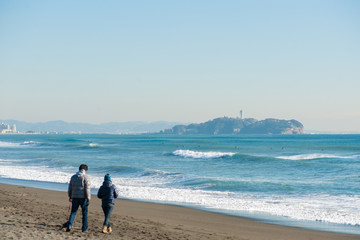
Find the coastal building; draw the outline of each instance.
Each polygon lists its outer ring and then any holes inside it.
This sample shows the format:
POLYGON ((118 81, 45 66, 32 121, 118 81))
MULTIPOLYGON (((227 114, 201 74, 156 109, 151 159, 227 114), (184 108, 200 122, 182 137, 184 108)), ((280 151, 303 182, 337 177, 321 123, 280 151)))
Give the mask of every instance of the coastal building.
POLYGON ((5 123, 1 122, 3 123, 0 123, 0 134, 12 133, 16 133, 17 131, 16 129, 16 125, 14 124, 12 128, 11 128, 9 124, 5 123))

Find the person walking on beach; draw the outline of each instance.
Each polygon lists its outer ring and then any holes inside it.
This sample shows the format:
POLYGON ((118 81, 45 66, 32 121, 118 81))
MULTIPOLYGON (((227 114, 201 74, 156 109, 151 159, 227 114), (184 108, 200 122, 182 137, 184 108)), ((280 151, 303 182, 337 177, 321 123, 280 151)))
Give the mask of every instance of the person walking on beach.
POLYGON ((117 198, 119 194, 117 189, 115 185, 113 184, 112 183, 110 174, 106 174, 104 178, 104 181, 97 194, 98 198, 102 199, 102 207, 105 217, 102 232, 106 234, 112 232, 112 230, 110 224, 110 217, 112 213, 115 203, 115 198, 117 198))
POLYGON ((79 170, 76 174, 72 176, 69 184, 68 191, 69 201, 72 202, 71 212, 69 218, 66 231, 70 233, 79 205, 82 210, 82 232, 86 232, 88 228, 88 208, 90 201, 91 197, 90 188, 90 182, 89 178, 86 174, 88 170, 88 166, 84 164, 80 164, 79 170))

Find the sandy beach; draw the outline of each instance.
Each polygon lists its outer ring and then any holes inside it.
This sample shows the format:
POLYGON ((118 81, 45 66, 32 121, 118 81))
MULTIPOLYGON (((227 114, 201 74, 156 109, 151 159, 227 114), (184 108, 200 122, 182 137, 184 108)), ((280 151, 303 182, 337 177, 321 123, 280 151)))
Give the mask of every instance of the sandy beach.
POLYGON ((263 223, 248 219, 170 205, 147 203, 117 199, 116 204, 111 220, 113 233, 104 235, 101 231, 103 217, 100 200, 93 196, 89 209, 89 233, 81 233, 81 212, 78 212, 73 229, 70 233, 63 231, 61 227, 68 217, 69 204, 66 192, 46 190, 5 184, 0 184, 0 200, 1 204, 0 211, 1 239, 123 239, 234 239, 261 240, 266 239, 287 240, 292 239, 296 240, 309 239, 327 240, 336 239, 340 240, 355 239, 360 239, 360 235, 353 235, 322 232, 263 223))

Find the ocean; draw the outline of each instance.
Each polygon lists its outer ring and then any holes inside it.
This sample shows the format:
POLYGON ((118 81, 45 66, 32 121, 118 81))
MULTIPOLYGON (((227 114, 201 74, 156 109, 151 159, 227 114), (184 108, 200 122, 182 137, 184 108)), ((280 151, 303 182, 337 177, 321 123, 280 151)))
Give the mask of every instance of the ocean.
POLYGON ((93 193, 95 194, 102 183, 105 174, 110 172, 114 184, 119 188, 121 198, 133 200, 177 205, 250 218, 260 221, 326 231, 360 234, 360 135, 207 135, 182 135, 143 134, 135 135, 90 134, 39 135, 35 134, 17 135, 0 135, 0 182, 35 187, 65 191, 71 176, 77 171, 80 164, 88 164, 93 193))

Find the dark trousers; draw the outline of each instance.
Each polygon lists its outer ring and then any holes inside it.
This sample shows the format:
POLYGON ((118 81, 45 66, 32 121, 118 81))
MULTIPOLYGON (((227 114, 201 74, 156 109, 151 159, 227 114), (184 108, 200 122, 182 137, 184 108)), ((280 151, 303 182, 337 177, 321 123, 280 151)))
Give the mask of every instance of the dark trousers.
POLYGON ((103 202, 102 207, 105 217, 104 223, 103 225, 107 227, 110 227, 110 217, 114 208, 114 204, 108 203, 104 203, 103 202))
POLYGON ((71 228, 73 224, 78 208, 81 207, 82 211, 82 231, 86 231, 88 227, 88 204, 87 202, 88 200, 84 198, 73 198, 72 200, 72 204, 71 213, 69 219, 69 225, 67 225, 71 228))

